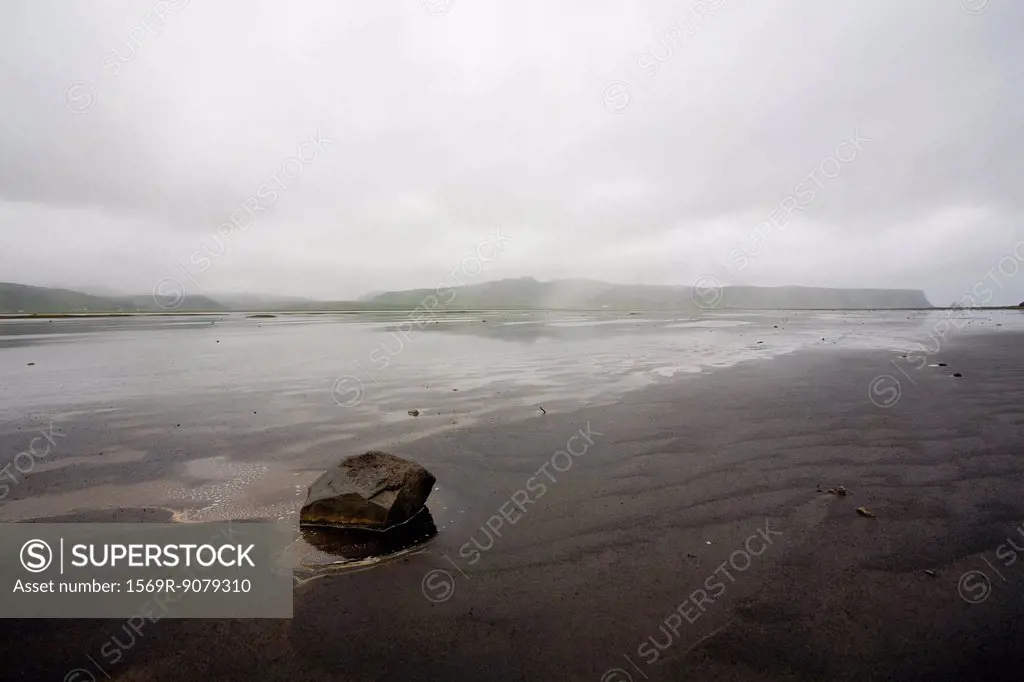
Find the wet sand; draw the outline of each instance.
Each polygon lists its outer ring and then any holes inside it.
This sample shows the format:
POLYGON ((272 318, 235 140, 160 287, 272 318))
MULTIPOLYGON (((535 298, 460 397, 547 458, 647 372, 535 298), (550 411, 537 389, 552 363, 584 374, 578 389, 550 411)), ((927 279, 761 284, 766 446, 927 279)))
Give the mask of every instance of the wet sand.
MULTIPOLYGON (((891 352, 814 350, 683 378, 631 393, 615 404, 490 425, 483 423, 410 442, 398 452, 426 464, 441 483, 428 504, 441 533, 419 551, 370 568, 341 570, 297 586, 292 621, 158 621, 133 634, 122 621, 0 621, 0 668, 3 679, 126 680, 603 680, 1017 680, 1024 666, 1024 551, 1008 550, 1007 538, 1024 548, 1024 410, 1024 335, 1009 332, 959 335, 931 359, 949 366, 921 368, 891 352), (899 381, 900 399, 886 408, 872 403, 869 387, 882 374, 899 381), (99 652, 115 637, 118 660, 99 652), (823 491, 840 484, 851 492, 844 498, 823 491), (876 515, 870 519, 855 513, 862 505, 876 515), (580 456, 557 455, 568 444, 580 456)), ((889 403, 894 393, 874 392, 876 402, 889 403)))

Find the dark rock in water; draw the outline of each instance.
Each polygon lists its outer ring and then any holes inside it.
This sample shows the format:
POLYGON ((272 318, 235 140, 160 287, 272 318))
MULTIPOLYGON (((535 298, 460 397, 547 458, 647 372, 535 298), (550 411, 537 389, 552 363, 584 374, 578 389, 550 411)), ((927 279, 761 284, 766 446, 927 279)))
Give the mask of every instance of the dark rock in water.
POLYGON ((300 512, 300 526, 332 526, 342 528, 358 528, 381 531, 409 521, 423 508, 436 479, 430 472, 418 464, 384 452, 371 451, 364 454, 345 458, 338 467, 322 474, 310 487, 306 501, 300 512))
POLYGON ((941 362, 937 364, 941 367, 946 367, 947 365, 947 363, 941 362))
POLYGON ((960 378, 962 377, 962 374, 958 372, 957 372, 953 374, 953 377, 960 378))
POLYGON ((408 411, 409 416, 418 417, 420 414, 419 410, 413 409, 408 411))
POLYGON ((299 529, 302 539, 320 552, 349 561, 392 555, 427 541, 437 535, 437 528, 428 509, 424 508, 406 523, 382 531, 378 531, 355 528, 305 527, 299 529))

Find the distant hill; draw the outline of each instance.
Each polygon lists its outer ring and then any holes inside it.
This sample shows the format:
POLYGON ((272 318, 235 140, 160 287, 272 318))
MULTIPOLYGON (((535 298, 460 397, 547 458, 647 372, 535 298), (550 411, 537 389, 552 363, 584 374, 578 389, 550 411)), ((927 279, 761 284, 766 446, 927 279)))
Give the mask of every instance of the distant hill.
POLYGON ((542 282, 532 278, 518 278, 445 289, 422 289, 387 292, 352 301, 320 301, 300 298, 263 295, 225 295, 216 299, 206 296, 188 296, 175 308, 172 300, 162 301, 163 307, 150 295, 126 296, 99 296, 72 290, 0 283, 0 314, 33 313, 172 312, 279 311, 324 311, 411 310, 421 305, 446 309, 628 310, 694 311, 700 308, 729 309, 888 309, 932 307, 923 292, 915 290, 810 288, 806 287, 730 287, 694 291, 691 287, 671 286, 624 285, 581 279, 542 282))
POLYGON ((103 296, 67 289, 40 287, 11 283, 0 283, 0 314, 60 314, 83 313, 161 313, 255 311, 277 312, 290 311, 340 311, 396 309, 401 306, 350 301, 320 301, 298 297, 246 294, 226 294, 211 296, 186 296, 179 304, 170 297, 156 301, 152 294, 103 296))
MULTIPOLYGON (((11 283, 0 283, 0 314, 33 313, 48 313, 53 314, 74 313, 121 312, 162 312, 166 310, 159 306, 152 296, 122 296, 116 297, 98 296, 71 290, 31 286, 11 283)), ((187 296, 175 310, 182 311, 220 311, 227 310, 225 306, 205 296, 187 296)))
POLYGON ((907 289, 846 289, 787 286, 779 287, 738 287, 722 288, 723 297, 719 307, 755 309, 887 309, 928 308, 933 307, 923 291, 907 289))
POLYGON ((371 298, 368 302, 372 304, 413 308, 425 301, 432 305, 434 297, 449 308, 484 309, 687 310, 702 308, 731 309, 868 309, 928 308, 932 307, 922 290, 809 288, 805 287, 757 287, 739 286, 694 291, 691 287, 677 286, 622 285, 592 280, 561 280, 542 282, 532 278, 518 278, 478 284, 454 289, 423 289, 389 292, 371 298))

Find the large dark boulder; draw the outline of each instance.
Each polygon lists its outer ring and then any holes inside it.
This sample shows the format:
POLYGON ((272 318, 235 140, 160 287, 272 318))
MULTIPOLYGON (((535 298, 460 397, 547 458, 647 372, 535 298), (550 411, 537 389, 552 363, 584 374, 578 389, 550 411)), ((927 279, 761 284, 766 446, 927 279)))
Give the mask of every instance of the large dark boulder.
POLYGON ((364 454, 347 457, 337 467, 322 474, 309 488, 307 499, 300 513, 300 525, 385 530, 409 520, 423 508, 436 480, 432 474, 420 465, 385 452, 371 451, 364 454))

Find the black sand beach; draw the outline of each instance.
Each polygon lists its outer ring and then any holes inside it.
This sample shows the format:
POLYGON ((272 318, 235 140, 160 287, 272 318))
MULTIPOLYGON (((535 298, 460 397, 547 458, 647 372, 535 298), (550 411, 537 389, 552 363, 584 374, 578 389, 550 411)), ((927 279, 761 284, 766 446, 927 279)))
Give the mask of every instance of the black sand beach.
POLYGON ((399 453, 426 464, 443 486, 429 503, 441 533, 422 550, 372 567, 339 571, 296 586, 294 619, 277 621, 160 620, 133 631, 122 621, 0 620, 0 678, 7 680, 123 681, 290 680, 584 680, 619 682, 646 680, 1018 680, 1024 667, 1024 551, 1007 550, 1007 537, 1024 548, 1024 413, 1024 335, 998 332, 959 335, 930 360, 948 367, 921 367, 890 352, 811 351, 691 376, 631 394, 615 405, 491 426, 484 424, 414 442, 399 453), (890 375, 900 383, 900 399, 886 408, 872 403, 868 388, 879 375, 890 375), (568 444, 579 456, 554 455, 568 444), (842 484, 847 497, 825 492, 842 484), (473 456, 472 471, 458 464, 473 456))

